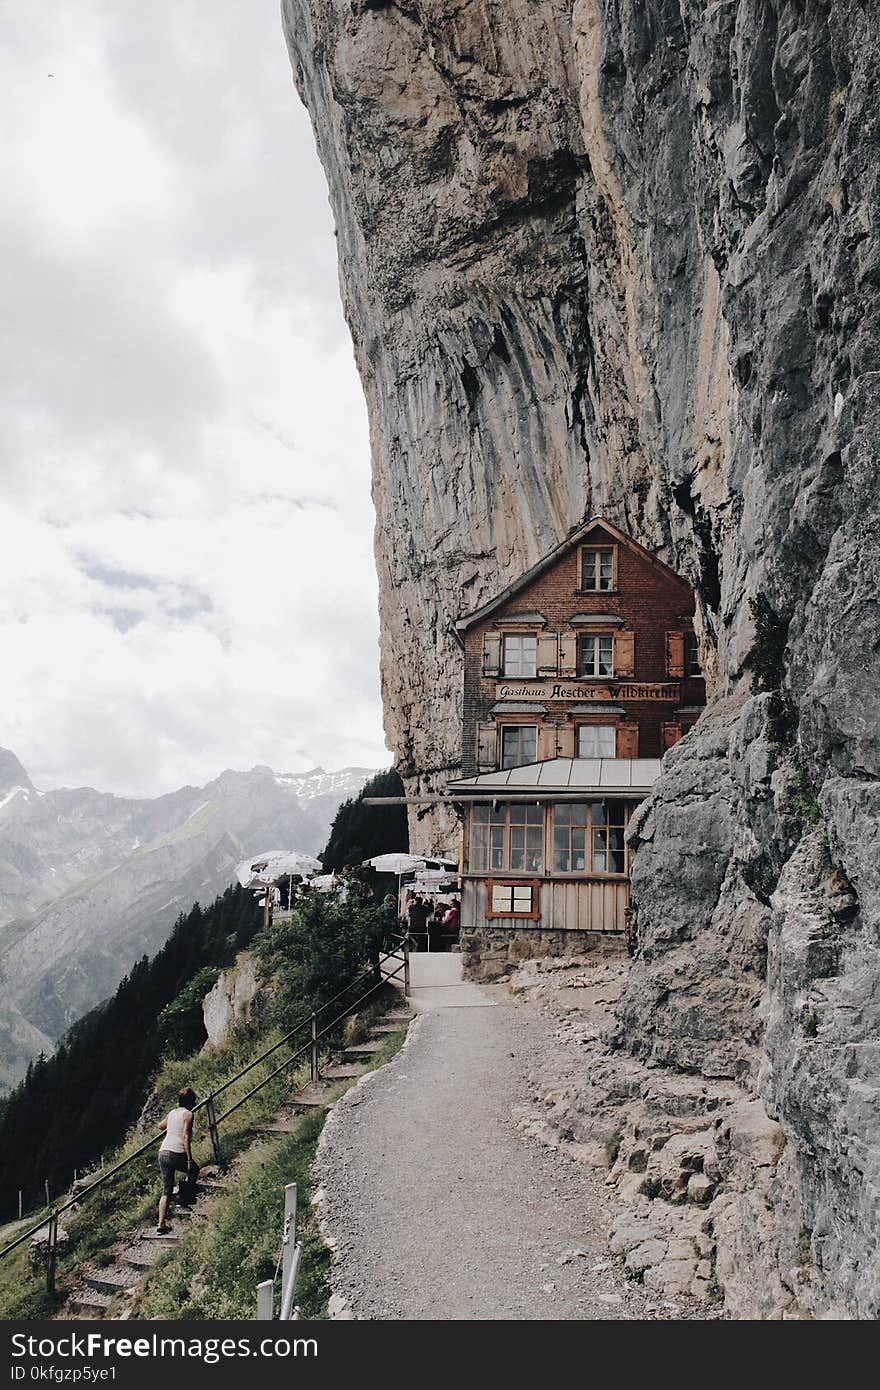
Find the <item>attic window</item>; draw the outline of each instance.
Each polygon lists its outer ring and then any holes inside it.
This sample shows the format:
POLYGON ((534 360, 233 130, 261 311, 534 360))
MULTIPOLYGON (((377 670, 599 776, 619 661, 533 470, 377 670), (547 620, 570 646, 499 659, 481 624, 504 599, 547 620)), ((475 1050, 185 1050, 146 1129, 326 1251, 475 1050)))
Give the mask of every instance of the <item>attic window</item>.
POLYGON ((616 556, 614 547, 584 547, 582 551, 582 580, 581 587, 584 592, 609 592, 615 589, 616 556))

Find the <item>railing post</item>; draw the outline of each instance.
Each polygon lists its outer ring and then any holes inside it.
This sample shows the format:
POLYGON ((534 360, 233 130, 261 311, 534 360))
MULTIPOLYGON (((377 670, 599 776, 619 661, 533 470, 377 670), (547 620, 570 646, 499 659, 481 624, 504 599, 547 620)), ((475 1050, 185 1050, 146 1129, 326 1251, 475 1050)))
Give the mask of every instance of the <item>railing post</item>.
POLYGON ((317 1083, 318 1079, 318 1056, 317 1033, 317 1016, 314 1011, 311 1016, 310 1066, 312 1083, 317 1083))
POLYGON ((55 1280, 56 1272, 58 1232, 58 1219, 56 1214, 53 1210, 49 1218, 46 1271, 46 1277, 47 1289, 50 1295, 54 1295, 56 1286, 55 1280))
POLYGON ((257 1320, 273 1320, 274 1313, 273 1302, 273 1295, 274 1285, 272 1280, 266 1280, 257 1285, 257 1320))
POLYGON ((282 1298, 286 1295, 296 1242, 297 1210, 297 1187, 296 1183, 285 1184, 284 1195, 284 1222, 282 1242, 282 1298))
POLYGON ((404 939, 403 945, 404 961, 404 993, 405 997, 409 997, 410 993, 410 962, 409 939, 408 935, 404 939))
POLYGON ((214 1159, 218 1166, 222 1165, 222 1155, 214 1105, 214 1097, 211 1093, 206 1099, 206 1111, 214 1159))

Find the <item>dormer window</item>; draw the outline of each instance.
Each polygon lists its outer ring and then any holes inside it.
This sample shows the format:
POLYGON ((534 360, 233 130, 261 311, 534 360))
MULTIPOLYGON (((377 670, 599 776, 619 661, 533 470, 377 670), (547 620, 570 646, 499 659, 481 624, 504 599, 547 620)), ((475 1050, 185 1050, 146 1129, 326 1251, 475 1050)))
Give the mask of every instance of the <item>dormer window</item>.
POLYGON ((537 635, 517 634, 505 634, 503 640, 503 673, 504 677, 535 678, 537 671, 537 635))
POLYGON ((606 592, 616 589, 615 576, 615 547, 594 547, 590 546, 582 549, 582 563, 581 586, 584 592, 606 592))
POLYGON ((584 636, 578 637, 578 673, 579 677, 608 678, 614 675, 614 635, 609 633, 584 636))

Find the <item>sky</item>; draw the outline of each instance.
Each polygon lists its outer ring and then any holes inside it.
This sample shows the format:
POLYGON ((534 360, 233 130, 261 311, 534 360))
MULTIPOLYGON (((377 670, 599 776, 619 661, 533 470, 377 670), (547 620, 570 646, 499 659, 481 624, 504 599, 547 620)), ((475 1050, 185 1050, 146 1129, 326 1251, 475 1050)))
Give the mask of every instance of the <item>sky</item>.
POLYGON ((0 743, 16 752, 38 787, 89 785, 124 795, 151 795, 263 762, 277 771, 387 765, 378 691, 378 631, 366 414, 339 299, 332 218, 309 123, 293 86, 276 0, 137 0, 71 0, 50 7, 0 0, 0 635, 0 743))

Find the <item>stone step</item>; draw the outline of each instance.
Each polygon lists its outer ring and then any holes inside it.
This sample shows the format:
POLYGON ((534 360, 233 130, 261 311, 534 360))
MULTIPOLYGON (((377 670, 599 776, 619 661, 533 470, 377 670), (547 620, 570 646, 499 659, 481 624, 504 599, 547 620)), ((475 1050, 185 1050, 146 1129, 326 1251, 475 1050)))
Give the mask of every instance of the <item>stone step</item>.
POLYGON ((134 1281, 130 1272, 121 1270, 112 1265, 105 1268, 86 1269, 82 1276, 84 1283, 90 1290, 110 1296, 125 1292, 136 1287, 136 1281, 134 1281))
POLYGON ((324 1080, 338 1080, 359 1077, 364 1074, 366 1067, 352 1063, 339 1063, 322 1069, 321 1075, 324 1080))
POLYGON ((411 1020, 411 1016, 401 1017, 400 1022, 387 1022, 383 1020, 381 1023, 374 1025, 371 1029, 371 1034, 387 1035, 396 1033, 405 1030, 411 1020))
POLYGON ((112 1295, 108 1293, 103 1293, 91 1288, 84 1287, 74 1290, 67 1299, 67 1307, 86 1318, 98 1319, 103 1318, 112 1300, 112 1295))
POLYGON ((137 1269, 149 1269, 172 1247, 170 1242, 157 1240, 152 1242, 142 1241, 126 1249, 120 1257, 123 1263, 137 1269))
POLYGON ((371 1056, 381 1051, 385 1045, 384 1041, 376 1040, 348 1045, 343 1050, 343 1057, 346 1058, 360 1056, 371 1056))
POLYGON ((137 1240, 172 1243, 178 1239, 177 1233, 172 1229, 168 1232, 164 1234, 159 1234, 155 1228, 144 1228, 138 1232, 137 1240))
POLYGON ((299 1129, 299 1116, 286 1121, 282 1119, 275 1122, 270 1122, 263 1126, 260 1132, 265 1134, 287 1136, 297 1133, 299 1129))
POLYGON ((227 1182, 218 1180, 214 1178, 203 1179, 200 1175, 196 1188, 196 1194, 197 1200, 200 1195, 216 1193, 227 1193, 231 1188, 227 1182))
POLYGON ((330 1104, 330 1088, 319 1085, 309 1085, 296 1095, 290 1103, 298 1109, 323 1108, 330 1104))

